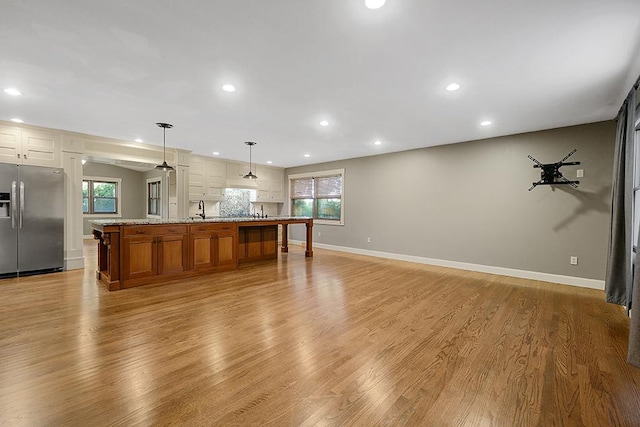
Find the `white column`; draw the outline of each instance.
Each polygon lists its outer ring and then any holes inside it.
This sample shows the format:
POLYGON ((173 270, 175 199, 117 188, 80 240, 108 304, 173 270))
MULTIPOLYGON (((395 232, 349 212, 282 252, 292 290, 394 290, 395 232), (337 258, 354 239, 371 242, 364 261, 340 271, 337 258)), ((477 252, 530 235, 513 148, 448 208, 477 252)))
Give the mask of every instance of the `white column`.
POLYGON ((65 177, 65 187, 64 194, 66 210, 64 224, 65 233, 64 250, 65 270, 78 269, 84 268, 83 240, 82 186, 83 172, 82 158, 83 154, 83 142, 76 138, 64 135, 63 142, 62 158, 65 177))
POLYGON ((176 169, 176 188, 177 208, 177 212, 178 218, 185 218, 189 216, 189 166, 182 166, 178 165, 176 169))

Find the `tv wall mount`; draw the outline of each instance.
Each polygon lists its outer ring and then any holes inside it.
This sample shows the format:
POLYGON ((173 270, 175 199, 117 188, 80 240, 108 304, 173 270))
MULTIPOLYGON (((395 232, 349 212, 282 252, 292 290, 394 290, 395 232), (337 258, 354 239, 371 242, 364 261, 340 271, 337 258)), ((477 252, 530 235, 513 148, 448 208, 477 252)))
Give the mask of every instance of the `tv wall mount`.
POLYGON ((538 182, 534 182, 528 190, 529 191, 540 185, 556 185, 567 184, 573 186, 574 188, 578 188, 579 181, 575 181, 569 180, 563 176, 559 169, 563 166, 574 165, 579 165, 580 161, 574 162, 564 162, 578 150, 573 148, 573 150, 557 162, 549 164, 543 164, 529 154, 527 157, 534 162, 533 168, 541 168, 541 177, 538 182))

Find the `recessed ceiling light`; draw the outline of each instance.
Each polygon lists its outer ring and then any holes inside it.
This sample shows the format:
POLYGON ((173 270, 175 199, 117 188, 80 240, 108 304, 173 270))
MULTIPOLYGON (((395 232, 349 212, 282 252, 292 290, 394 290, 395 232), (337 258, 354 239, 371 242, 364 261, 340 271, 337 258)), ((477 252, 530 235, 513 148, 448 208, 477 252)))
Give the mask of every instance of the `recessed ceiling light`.
POLYGON ((136 138, 134 141, 134 142, 139 143, 145 142, 140 138, 136 138))
POLYGON ((267 161, 267 164, 271 164, 274 162, 271 161, 267 161))
POLYGON ((365 0, 365 4, 367 8, 372 9, 378 9, 381 7, 385 4, 385 0, 365 0))
POLYGON ((18 118, 14 118, 10 119, 12 122, 19 123, 24 123, 24 121, 22 119, 18 118))
POLYGON ((304 157, 309 158, 310 156, 310 154, 304 154, 304 157))
POLYGON ((447 87, 446 85, 446 90, 449 91, 455 91, 459 89, 460 89, 460 85, 458 83, 452 82, 454 83, 450 83, 447 87))
POLYGON ((8 88, 4 89, 5 94, 6 93, 13 96, 19 96, 23 94, 18 90, 19 89, 14 88, 8 88))
POLYGON ((488 120, 485 120, 479 123, 481 124, 479 125, 484 126, 488 126, 492 124, 492 121, 488 120))
POLYGON ((236 91, 236 87, 234 85, 230 84, 225 84, 222 86, 222 90, 228 92, 234 92, 236 91))
POLYGON ((327 120, 323 120, 321 121, 320 121, 319 125, 320 123, 320 125, 325 127, 329 125, 329 122, 327 120))
POLYGON ((214 150, 213 155, 217 156, 221 154, 220 153, 216 151, 215 152, 214 150))
POLYGON ((374 145, 381 145, 382 143, 381 141, 377 140, 374 142, 374 145))

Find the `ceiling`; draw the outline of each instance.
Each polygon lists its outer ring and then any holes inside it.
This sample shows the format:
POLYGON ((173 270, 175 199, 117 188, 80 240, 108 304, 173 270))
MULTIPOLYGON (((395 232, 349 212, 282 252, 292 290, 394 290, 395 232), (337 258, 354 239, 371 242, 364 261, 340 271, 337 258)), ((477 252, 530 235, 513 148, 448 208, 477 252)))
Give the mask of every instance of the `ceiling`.
POLYGON ((243 141, 254 140, 253 161, 285 167, 384 153, 612 119, 640 72, 640 0, 549 0, 527 1, 501 0, 388 0, 380 10, 366 9, 363 0, 173 0, 2 0, 0 19, 0 88, 17 87, 23 95, 14 97, 0 91, 0 121, 20 117, 25 123, 132 141, 139 137, 146 143, 162 145, 162 131, 155 122, 171 122, 175 128, 167 130, 167 144, 209 156, 216 150, 222 158, 248 161, 249 151, 243 141), (230 93, 222 90, 223 84, 233 84, 237 91, 230 93), (461 89, 451 92, 444 88, 455 81, 461 89), (482 120, 490 120, 492 125, 480 126, 482 120))

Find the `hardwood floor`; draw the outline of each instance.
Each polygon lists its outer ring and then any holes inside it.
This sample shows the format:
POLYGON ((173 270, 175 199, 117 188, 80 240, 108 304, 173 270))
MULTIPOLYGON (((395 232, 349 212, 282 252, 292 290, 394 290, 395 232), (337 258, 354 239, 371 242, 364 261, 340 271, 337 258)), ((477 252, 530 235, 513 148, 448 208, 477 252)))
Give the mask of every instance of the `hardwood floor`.
POLYGON ((86 270, 0 281, 0 424, 13 426, 56 425, 264 425, 575 426, 640 426, 640 370, 625 363, 629 321, 619 307, 605 303, 603 292, 586 289, 346 254, 316 249, 314 258, 305 258, 302 248, 290 247, 290 254, 279 254, 279 260, 186 281, 109 292, 95 281, 95 242, 88 241, 86 270))

